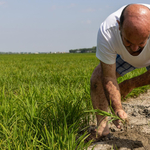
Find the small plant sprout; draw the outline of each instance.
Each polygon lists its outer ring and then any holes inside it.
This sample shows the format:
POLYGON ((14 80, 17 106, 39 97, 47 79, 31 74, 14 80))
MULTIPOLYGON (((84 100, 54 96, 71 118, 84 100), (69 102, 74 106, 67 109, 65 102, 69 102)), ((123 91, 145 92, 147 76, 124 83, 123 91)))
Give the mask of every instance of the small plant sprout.
POLYGON ((103 116, 102 120, 106 117, 112 118, 108 121, 108 124, 116 120, 120 120, 120 121, 125 127, 127 125, 128 121, 129 120, 124 120, 120 118, 120 117, 116 115, 111 105, 111 100, 110 103, 109 107, 111 111, 112 112, 108 112, 98 109, 93 109, 86 112, 97 113, 95 114, 103 116))

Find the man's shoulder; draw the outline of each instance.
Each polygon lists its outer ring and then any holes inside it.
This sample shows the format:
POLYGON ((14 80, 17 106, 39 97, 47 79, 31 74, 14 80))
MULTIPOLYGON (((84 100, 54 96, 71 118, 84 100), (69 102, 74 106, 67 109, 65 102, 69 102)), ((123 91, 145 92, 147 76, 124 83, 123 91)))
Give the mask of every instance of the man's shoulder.
POLYGON ((110 28, 115 27, 117 24, 117 20, 120 21, 120 16, 122 12, 122 11, 126 6, 126 5, 122 7, 116 11, 112 13, 105 19, 101 25, 101 26, 105 26, 105 28, 106 30, 110 28))

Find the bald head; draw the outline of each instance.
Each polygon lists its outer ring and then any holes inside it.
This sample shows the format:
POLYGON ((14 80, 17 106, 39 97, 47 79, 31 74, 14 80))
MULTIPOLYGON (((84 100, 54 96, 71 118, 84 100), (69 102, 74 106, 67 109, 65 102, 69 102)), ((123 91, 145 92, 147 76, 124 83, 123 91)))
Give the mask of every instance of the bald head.
POLYGON ((145 7, 147 6, 137 4, 133 4, 131 5, 130 5, 125 9, 124 14, 124 21, 122 27, 123 29, 135 31, 136 33, 141 35, 142 34, 147 33, 145 32, 150 32, 150 12, 149 8, 145 7))

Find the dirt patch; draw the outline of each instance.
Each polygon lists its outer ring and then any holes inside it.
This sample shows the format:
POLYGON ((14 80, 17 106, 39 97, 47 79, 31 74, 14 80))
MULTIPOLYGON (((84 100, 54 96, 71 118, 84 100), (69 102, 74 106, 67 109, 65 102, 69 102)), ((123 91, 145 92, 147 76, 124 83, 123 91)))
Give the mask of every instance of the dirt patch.
POLYGON ((88 148, 88 150, 92 150, 93 146, 95 146, 94 149, 95 150, 111 150, 115 149, 122 150, 150 150, 150 90, 146 92, 148 93, 141 94, 139 97, 135 98, 131 98, 126 101, 127 102, 122 102, 123 107, 126 112, 128 115, 129 120, 129 124, 127 128, 125 129, 118 130, 113 124, 110 124, 110 129, 111 133, 113 136, 113 138, 108 140, 95 143, 88 148))

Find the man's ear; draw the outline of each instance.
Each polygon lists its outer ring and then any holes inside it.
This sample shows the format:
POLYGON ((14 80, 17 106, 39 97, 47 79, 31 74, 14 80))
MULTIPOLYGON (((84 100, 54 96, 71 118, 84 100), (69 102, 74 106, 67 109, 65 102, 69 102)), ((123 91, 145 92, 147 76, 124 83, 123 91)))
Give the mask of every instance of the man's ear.
POLYGON ((121 29, 120 25, 120 21, 118 19, 117 22, 119 26, 119 31, 121 29))

